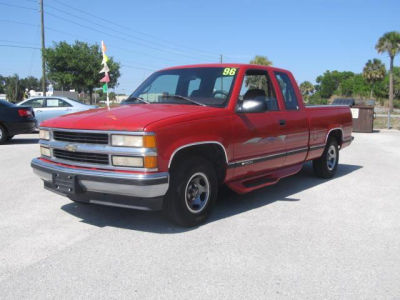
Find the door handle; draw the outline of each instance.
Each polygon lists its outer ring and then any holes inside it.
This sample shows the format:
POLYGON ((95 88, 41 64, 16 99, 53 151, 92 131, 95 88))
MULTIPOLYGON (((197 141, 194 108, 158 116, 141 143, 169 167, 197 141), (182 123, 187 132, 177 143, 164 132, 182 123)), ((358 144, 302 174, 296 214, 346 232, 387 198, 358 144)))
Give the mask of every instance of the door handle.
POLYGON ((279 120, 279 125, 283 126, 286 125, 286 120, 279 120))
POLYGON ((38 110, 35 112, 39 112, 38 113, 42 112, 42 110, 38 110))

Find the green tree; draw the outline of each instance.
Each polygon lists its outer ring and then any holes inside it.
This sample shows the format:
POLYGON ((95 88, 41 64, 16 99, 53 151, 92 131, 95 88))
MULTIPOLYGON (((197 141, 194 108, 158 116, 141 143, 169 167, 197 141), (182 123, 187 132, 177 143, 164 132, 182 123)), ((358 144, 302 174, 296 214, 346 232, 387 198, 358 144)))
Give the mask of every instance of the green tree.
POLYGON ((22 85, 18 75, 16 74, 13 76, 11 76, 6 79, 6 96, 9 101, 15 103, 24 99, 24 91, 25 87, 22 85))
POLYGON ((315 89, 314 85, 310 82, 309 81, 305 81, 301 83, 299 87, 305 101, 306 102, 308 102, 309 98, 309 96, 313 94, 315 90, 315 89))
POLYGON ((345 75, 341 74, 341 72, 337 71, 331 71, 327 70, 324 74, 317 77, 316 81, 318 85, 317 89, 320 93, 320 96, 325 99, 327 99, 331 97, 338 89, 342 80, 349 77, 354 73, 348 72, 347 71, 345 75), (347 74, 350 73, 352 74, 347 74))
POLYGON ((367 82, 371 85, 370 95, 371 99, 373 95, 373 90, 376 83, 383 80, 386 74, 386 72, 385 65, 378 59, 374 59, 372 60, 368 60, 363 69, 363 76, 367 82))
POLYGON ((0 77, 0 93, 3 94, 5 93, 6 89, 6 80, 7 78, 2 76, 1 74, 0 77))
POLYGON ((21 79, 21 85, 25 86, 23 87, 29 90, 40 90, 39 80, 36 77, 32 76, 28 76, 28 77, 21 79))
POLYGON ((399 53, 400 49, 400 32, 391 31, 393 32, 388 32, 383 35, 378 41, 375 47, 378 53, 387 53, 390 59, 389 80, 389 110, 393 112, 393 95, 394 97, 393 88, 393 68, 394 60, 395 56, 399 53))
POLYGON ((250 64, 251 64, 259 65, 268 66, 272 65, 272 61, 271 61, 265 56, 256 55, 250 62, 250 64))
MULTIPOLYGON (((250 86, 254 88, 264 89, 267 83, 267 82, 265 77, 255 76, 247 76, 246 81, 246 87, 250 86)), ((272 65, 272 63, 266 56, 262 56, 256 55, 250 62, 250 64, 268 66, 272 65)))
MULTIPOLYGON (((54 82, 57 87, 61 86, 63 90, 73 88, 80 92, 83 91, 88 92, 90 96, 90 103, 93 103, 93 90, 101 86, 100 80, 104 74, 100 74, 102 58, 102 54, 99 45, 90 45, 84 42, 76 41, 73 45, 63 42, 55 43, 53 47, 46 49, 46 66, 50 80, 54 82)), ((109 88, 113 88, 117 85, 120 74, 120 65, 110 57, 107 63, 109 67, 110 82, 108 84, 109 88)))

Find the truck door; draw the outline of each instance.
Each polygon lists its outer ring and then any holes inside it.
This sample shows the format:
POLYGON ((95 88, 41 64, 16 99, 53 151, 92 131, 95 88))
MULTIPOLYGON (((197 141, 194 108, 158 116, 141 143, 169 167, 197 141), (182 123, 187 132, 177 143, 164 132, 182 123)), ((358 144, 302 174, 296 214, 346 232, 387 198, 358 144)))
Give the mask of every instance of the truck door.
POLYGON ((237 105, 238 107, 243 100, 262 99, 266 102, 266 108, 264 112, 250 113, 236 112, 235 119, 233 126, 234 156, 234 161, 229 165, 235 168, 234 177, 259 175, 257 173, 264 173, 269 170, 275 169, 281 167, 283 163, 284 142, 280 133, 279 122, 280 113, 275 92, 268 74, 267 70, 247 70, 244 76, 237 105))
POLYGON ((285 166, 293 165, 304 161, 307 155, 309 139, 309 126, 306 113, 302 102, 300 103, 301 99, 295 82, 292 76, 285 72, 275 71, 274 74, 279 91, 278 95, 281 99, 281 103, 283 103, 285 111, 279 121, 279 127, 280 135, 284 137, 286 154, 283 164, 285 166))

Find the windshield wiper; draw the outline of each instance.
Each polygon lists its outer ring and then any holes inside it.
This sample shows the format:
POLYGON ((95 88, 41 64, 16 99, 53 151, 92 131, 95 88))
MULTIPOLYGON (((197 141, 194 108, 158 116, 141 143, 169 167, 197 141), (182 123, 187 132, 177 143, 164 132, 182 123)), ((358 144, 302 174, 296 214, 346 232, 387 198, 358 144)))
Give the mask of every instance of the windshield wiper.
POLYGON ((174 98, 178 99, 185 100, 194 104, 202 106, 206 106, 205 104, 201 103, 187 97, 186 97, 179 95, 162 95, 162 98, 174 98))
POLYGON ((128 98, 124 101, 129 102, 131 102, 131 100, 140 102, 148 104, 151 104, 149 103, 151 102, 147 101, 141 97, 136 97, 132 96, 128 98))

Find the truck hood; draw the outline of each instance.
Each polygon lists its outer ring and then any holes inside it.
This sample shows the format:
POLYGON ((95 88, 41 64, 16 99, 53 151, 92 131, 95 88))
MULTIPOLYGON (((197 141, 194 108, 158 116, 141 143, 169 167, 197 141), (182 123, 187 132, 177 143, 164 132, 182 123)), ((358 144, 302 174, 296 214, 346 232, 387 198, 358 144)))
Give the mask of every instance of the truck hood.
POLYGON ((172 119, 179 116, 185 115, 185 119, 192 120, 196 118, 206 117, 212 115, 217 112, 221 112, 222 108, 207 107, 191 105, 161 104, 132 104, 108 109, 108 108, 95 109, 61 116, 56 118, 47 120, 41 123, 41 127, 60 128, 66 129, 105 130, 132 131, 143 131, 146 126, 154 122, 166 119, 172 119))

